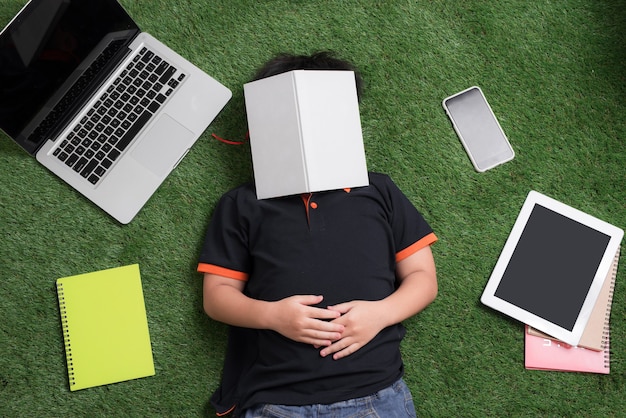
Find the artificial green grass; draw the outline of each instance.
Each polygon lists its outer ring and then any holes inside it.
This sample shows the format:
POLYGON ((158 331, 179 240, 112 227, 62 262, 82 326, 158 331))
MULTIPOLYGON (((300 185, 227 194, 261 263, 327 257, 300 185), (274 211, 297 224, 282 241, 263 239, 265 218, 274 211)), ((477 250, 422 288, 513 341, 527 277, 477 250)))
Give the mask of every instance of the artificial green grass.
MULTIPOLYGON (((622 1, 591 0, 543 1, 362 1, 121 0, 143 29, 158 37, 234 91, 231 102, 131 224, 122 227, 36 163, 5 136, 0 135, 0 270, 3 285, 0 294, 0 416, 212 416, 207 400, 218 383, 225 346, 225 327, 206 318, 201 307, 201 276, 195 272, 197 257, 212 209, 222 193, 252 177, 248 146, 229 146, 211 139, 211 131, 230 139, 241 139, 247 129, 241 88, 257 66, 277 52, 307 53, 323 49, 333 49, 360 67, 366 84, 361 111, 369 169, 388 173, 420 209, 441 239, 434 247, 441 293, 428 309, 405 323, 409 331, 402 346, 407 370, 406 379, 413 392, 419 416, 621 416, 626 409, 626 339, 625 268, 619 268, 612 312, 611 375, 526 371, 523 365, 523 325, 481 305, 478 300, 528 190, 535 189, 616 225, 625 228, 626 49, 626 4, 622 1), (156 376, 70 393, 54 282, 55 278, 133 263, 140 264, 156 369, 156 376), (483 174, 474 172, 440 105, 443 98, 472 85, 481 85, 517 153, 515 160, 483 174)), ((22 5, 22 0, 5 0, 0 7, 0 25, 5 24, 22 5)))

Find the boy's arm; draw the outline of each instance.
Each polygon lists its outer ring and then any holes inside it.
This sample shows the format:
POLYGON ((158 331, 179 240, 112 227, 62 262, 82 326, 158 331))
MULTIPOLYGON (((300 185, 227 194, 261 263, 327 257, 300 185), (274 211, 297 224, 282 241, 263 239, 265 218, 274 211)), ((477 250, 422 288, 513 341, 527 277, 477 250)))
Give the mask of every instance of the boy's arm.
POLYGON ((351 301, 327 308, 338 312, 343 315, 332 322, 345 326, 345 330, 342 334, 342 338, 321 350, 320 355, 325 356, 333 354, 333 359, 339 359, 355 352, 369 342, 383 329, 391 325, 396 324, 418 313, 428 306, 436 297, 438 290, 435 265, 430 247, 426 247, 397 263, 396 272, 399 285, 395 292, 383 300, 377 301, 351 301))
POLYGON ((340 312, 309 306, 321 303, 323 296, 308 295, 294 296, 274 302, 261 301, 247 297, 243 292, 245 282, 213 274, 206 273, 204 277, 203 292, 203 304, 205 312, 213 319, 231 325, 248 328, 263 329, 271 329, 295 341, 321 346, 331 345, 331 341, 339 339, 343 330, 343 325, 325 321, 334 319, 340 316, 340 312))

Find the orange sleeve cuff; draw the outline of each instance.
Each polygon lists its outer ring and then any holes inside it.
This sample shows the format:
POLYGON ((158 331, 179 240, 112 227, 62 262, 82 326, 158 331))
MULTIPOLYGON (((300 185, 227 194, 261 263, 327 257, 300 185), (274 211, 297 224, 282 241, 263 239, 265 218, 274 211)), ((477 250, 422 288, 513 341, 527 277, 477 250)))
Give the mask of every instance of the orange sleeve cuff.
POLYGON ((426 247, 433 244, 438 239, 434 233, 430 233, 413 244, 402 250, 396 253, 396 262, 398 262, 426 247))
POLYGON ((229 269, 214 265, 205 263, 199 263, 198 266, 197 271, 201 273, 206 273, 213 274, 237 280, 243 281, 247 281, 249 277, 247 273, 229 269))

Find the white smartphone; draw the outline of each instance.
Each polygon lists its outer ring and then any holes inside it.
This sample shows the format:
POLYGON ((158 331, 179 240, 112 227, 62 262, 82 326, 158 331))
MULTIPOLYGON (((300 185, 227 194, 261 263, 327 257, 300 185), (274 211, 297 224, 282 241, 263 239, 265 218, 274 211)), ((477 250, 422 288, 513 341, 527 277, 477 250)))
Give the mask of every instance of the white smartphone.
POLYGON ((513 159, 515 154, 513 149, 485 97, 481 89, 477 86, 473 86, 443 100, 443 106, 476 171, 483 172, 513 159))

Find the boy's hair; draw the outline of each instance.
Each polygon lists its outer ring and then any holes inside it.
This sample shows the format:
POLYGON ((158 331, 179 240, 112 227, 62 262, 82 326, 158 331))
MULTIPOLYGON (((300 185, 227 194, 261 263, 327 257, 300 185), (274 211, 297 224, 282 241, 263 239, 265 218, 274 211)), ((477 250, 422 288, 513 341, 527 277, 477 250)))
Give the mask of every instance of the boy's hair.
POLYGON ((348 70, 354 72, 357 91, 357 95, 360 101, 363 85, 363 81, 358 71, 354 65, 348 61, 336 57, 335 53, 328 51, 315 52, 311 55, 296 55, 285 53, 279 54, 265 63, 262 67, 258 69, 251 81, 255 81, 264 78, 294 70, 348 70))

